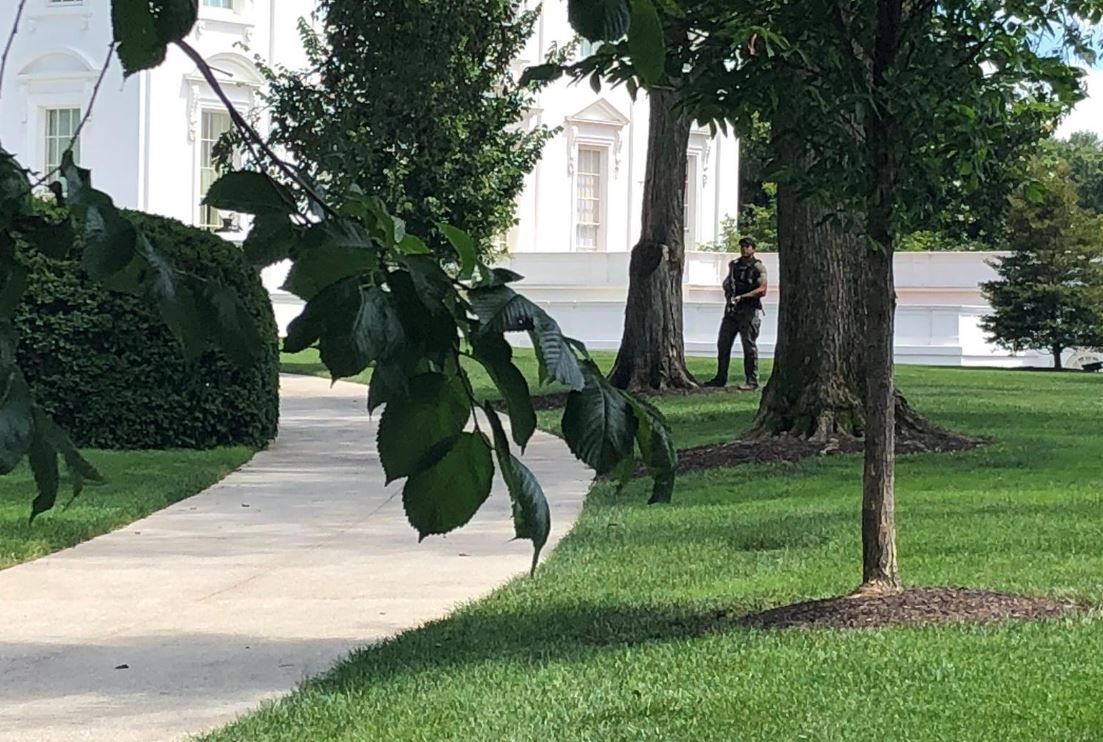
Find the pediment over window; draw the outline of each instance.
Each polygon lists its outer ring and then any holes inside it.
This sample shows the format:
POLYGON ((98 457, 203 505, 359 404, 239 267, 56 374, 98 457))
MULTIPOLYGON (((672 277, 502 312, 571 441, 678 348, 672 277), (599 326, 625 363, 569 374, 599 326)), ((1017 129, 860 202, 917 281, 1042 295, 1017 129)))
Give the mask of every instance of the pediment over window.
MULTIPOLYGON (((211 68, 220 84, 241 85, 252 87, 260 87, 263 83, 263 79, 253 62, 244 56, 230 53, 224 53, 211 56, 206 61, 211 68)), ((205 82, 197 68, 188 77, 191 81, 205 82)))
POLYGON ((86 59, 81 55, 73 51, 63 50, 44 54, 36 58, 22 68, 19 72, 19 77, 44 77, 83 76, 95 74, 97 69, 86 59))
POLYGON ((609 126, 622 127, 630 123, 630 119, 623 114, 613 105, 604 99, 600 99, 573 115, 567 117, 567 121, 576 124, 593 124, 609 126))

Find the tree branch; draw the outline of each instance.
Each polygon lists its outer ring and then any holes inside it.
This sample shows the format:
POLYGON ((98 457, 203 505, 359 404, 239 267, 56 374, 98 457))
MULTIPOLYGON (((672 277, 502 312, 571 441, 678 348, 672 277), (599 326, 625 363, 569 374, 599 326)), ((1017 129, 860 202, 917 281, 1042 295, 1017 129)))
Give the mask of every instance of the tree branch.
POLYGON ((2 94, 2 88, 8 57, 18 31, 21 18, 26 4, 26 0, 20 0, 19 4, 17 7, 14 22, 3 51, 0 55, 0 94, 2 94))
POLYGON ((237 109, 230 100, 215 77, 211 68, 197 51, 185 41, 179 40, 173 43, 179 48, 196 64, 199 71, 226 109, 236 127, 251 145, 255 146, 287 177, 302 189, 306 195, 331 217, 339 216, 338 212, 308 183, 289 165, 276 155, 259 134, 237 109))

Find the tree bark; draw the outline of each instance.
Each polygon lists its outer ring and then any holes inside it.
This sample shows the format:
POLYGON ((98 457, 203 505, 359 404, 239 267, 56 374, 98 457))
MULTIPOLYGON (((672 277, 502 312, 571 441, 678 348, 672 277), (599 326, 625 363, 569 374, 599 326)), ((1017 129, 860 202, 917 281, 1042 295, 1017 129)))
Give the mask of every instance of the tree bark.
POLYGON ((1063 369, 1062 359, 1062 355, 1063 349, 1059 347, 1055 346, 1052 350, 1054 361, 1054 368, 1059 371, 1063 369))
MULTIPOLYGON (((777 223, 780 277, 777 342, 773 367, 750 437, 763 437, 788 434, 824 442, 839 436, 861 436, 864 428, 861 344, 864 304, 858 287, 862 270, 862 238, 832 218, 832 210, 804 197, 791 183, 778 183, 777 223)), ((782 167, 799 171, 808 166, 809 158, 802 154, 801 145, 786 134, 791 124, 783 119, 774 122, 774 157, 782 167)))
POLYGON ((611 383, 621 389, 642 390, 660 390, 692 388, 698 386, 686 366, 684 349, 682 280, 684 269, 685 180, 691 119, 677 112, 675 95, 672 91, 652 90, 650 95, 650 123, 640 239, 632 250, 629 269, 629 286, 622 339, 615 364, 609 376, 611 383))
POLYGON ((871 195, 867 216, 867 231, 873 248, 866 251, 866 299, 868 311, 865 338, 866 393, 862 525, 863 557, 863 590, 880 592, 900 589, 896 547, 894 477, 895 473, 895 403, 893 346, 896 299, 893 268, 896 170, 893 147, 897 146, 895 123, 884 99, 889 93, 888 71, 894 66, 902 17, 902 0, 882 0, 878 5, 877 31, 872 68, 873 105, 865 125, 866 145, 869 154, 871 195))

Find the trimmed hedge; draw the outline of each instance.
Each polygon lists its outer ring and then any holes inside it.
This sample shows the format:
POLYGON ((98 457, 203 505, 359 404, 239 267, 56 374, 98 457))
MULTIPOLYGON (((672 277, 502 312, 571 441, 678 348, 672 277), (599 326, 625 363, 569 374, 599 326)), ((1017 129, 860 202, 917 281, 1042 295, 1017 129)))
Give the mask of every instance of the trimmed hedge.
POLYGON ((81 447, 120 449, 208 448, 237 444, 261 448, 275 436, 278 423, 278 338, 270 299, 255 271, 247 265, 239 249, 215 235, 165 218, 127 211, 128 217, 178 269, 203 278, 216 279, 235 289, 270 345, 251 368, 238 367, 219 351, 210 350, 189 363, 154 308, 138 297, 109 291, 91 282, 74 263, 24 255, 32 269, 28 289, 16 317, 19 334, 18 360, 40 403, 81 447))

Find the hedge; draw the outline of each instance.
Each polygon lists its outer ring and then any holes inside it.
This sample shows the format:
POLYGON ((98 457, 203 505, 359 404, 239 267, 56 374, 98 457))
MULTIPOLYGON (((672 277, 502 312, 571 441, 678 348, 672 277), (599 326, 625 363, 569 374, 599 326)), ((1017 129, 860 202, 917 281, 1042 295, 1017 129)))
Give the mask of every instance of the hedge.
POLYGON ((270 344, 254 365, 245 369, 228 360, 222 352, 210 350, 191 362, 184 359, 178 345, 153 308, 139 297, 104 290, 82 274, 76 263, 23 255, 32 269, 27 292, 16 318, 19 333, 18 360, 40 403, 81 447, 128 449, 207 448, 237 444, 261 448, 275 436, 278 423, 278 338, 270 300, 255 271, 247 265, 238 248, 210 233, 169 219, 128 211, 127 216, 178 269, 208 279, 219 279, 236 291, 270 344))

